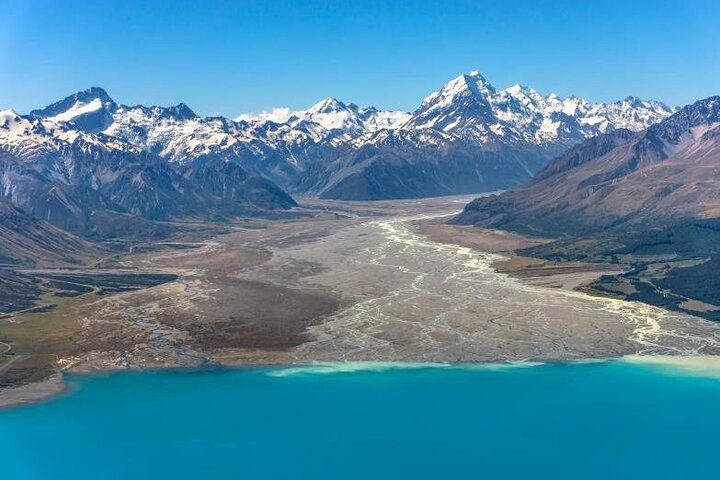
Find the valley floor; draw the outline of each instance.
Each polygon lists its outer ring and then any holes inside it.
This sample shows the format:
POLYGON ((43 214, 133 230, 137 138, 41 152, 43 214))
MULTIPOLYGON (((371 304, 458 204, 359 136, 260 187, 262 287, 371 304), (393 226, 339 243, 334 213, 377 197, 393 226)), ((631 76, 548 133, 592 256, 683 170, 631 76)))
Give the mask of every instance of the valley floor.
MULTIPOLYGON (((537 242, 506 233, 440 225, 440 219, 460 210, 470 197, 450 197, 434 199, 361 203, 302 200, 307 218, 259 223, 199 242, 159 244, 103 263, 105 283, 110 274, 163 282, 127 292, 114 281, 110 292, 92 288, 86 293, 56 301, 56 307, 13 314, 0 321, 0 374, 0 405, 28 401, 60 389, 57 372, 113 369, 339 361, 468 362, 583 359, 631 354, 720 354, 720 324, 639 303, 587 295, 575 289, 617 266, 577 264, 555 265, 510 255, 511 251, 537 242)), ((74 289, 94 271, 72 271, 74 289)))

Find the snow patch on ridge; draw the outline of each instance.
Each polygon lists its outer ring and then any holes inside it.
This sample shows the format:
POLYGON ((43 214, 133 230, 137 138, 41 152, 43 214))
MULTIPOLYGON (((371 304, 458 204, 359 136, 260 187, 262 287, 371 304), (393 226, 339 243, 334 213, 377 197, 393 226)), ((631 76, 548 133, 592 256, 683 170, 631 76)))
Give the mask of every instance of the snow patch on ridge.
POLYGON ((69 109, 55 116, 47 118, 47 120, 55 122, 69 122, 82 115, 100 110, 103 106, 102 102, 99 98, 95 98, 87 103, 85 103, 78 101, 69 109))

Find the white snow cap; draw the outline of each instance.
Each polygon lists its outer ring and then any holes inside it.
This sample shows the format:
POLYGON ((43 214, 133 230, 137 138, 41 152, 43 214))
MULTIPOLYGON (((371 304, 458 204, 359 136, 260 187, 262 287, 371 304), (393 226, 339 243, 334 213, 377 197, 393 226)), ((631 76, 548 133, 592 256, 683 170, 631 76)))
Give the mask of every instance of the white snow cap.
POLYGON ((552 93, 546 96, 533 89, 517 83, 503 90, 498 90, 483 77, 477 69, 467 74, 461 75, 449 81, 438 91, 425 98, 421 106, 403 128, 434 129, 484 142, 490 142, 499 137, 506 141, 540 144, 558 143, 573 144, 586 138, 617 128, 640 130, 670 115, 674 111, 660 102, 643 101, 633 97, 610 104, 594 103, 572 96, 564 99, 552 93))
POLYGON ((271 121, 277 123, 284 123, 292 116, 298 112, 287 107, 276 107, 269 110, 253 113, 254 112, 244 113, 235 118, 235 121, 271 121))
POLYGON ((10 123, 13 123, 18 120, 19 114, 12 109, 7 109, 5 110, 0 110, 0 126, 9 126, 10 123))

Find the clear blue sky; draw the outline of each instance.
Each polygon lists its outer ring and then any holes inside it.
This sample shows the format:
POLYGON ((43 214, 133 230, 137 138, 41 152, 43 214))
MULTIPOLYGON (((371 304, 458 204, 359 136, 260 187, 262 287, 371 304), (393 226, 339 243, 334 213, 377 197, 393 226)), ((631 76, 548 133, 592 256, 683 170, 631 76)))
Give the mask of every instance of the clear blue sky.
POLYGON ((629 95, 660 99, 676 106, 720 92, 720 0, 532 1, 516 0, 500 1, 439 0, 435 1, 269 0, 224 1, 0 0, 0 106, 24 112, 93 85, 104 87, 118 102, 168 105, 184 101, 201 114, 233 115, 280 106, 303 108, 326 96, 382 108, 414 109, 423 97, 460 73, 478 69, 498 88, 519 82, 545 93, 576 94, 595 101, 610 101, 629 95))

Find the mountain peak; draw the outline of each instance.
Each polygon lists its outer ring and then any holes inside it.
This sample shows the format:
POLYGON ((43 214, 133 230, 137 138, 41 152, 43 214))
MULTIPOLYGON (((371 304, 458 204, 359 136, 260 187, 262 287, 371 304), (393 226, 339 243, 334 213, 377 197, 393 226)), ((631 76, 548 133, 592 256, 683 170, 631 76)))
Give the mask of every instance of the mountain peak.
POLYGON ((22 119, 16 111, 12 109, 8 109, 6 110, 0 110, 0 129, 4 129, 9 130, 13 129, 22 119))
POLYGON ((416 128, 433 128, 446 131, 464 128, 469 125, 490 121, 492 116, 490 100, 496 93, 495 88, 477 71, 473 71, 468 74, 463 74, 449 81, 438 91, 425 98, 421 105, 407 125, 416 128))
POLYGON ((483 85, 494 89, 490 83, 486 79, 478 70, 472 70, 469 74, 465 75, 466 81, 472 81, 476 85, 483 85))
MULTIPOLYGON (((503 91, 515 97, 522 96, 534 96, 536 97, 540 95, 536 90, 530 87, 517 83, 513 85, 503 90, 503 91)), ((552 93, 548 95, 548 98, 560 98, 555 94, 552 93)))
POLYGON ((463 74, 452 79, 443 86, 440 91, 436 92, 425 98, 422 104, 421 109, 435 106, 435 108, 455 102, 459 98, 464 98, 473 99, 481 103, 486 104, 488 98, 496 93, 495 88, 476 70, 467 74, 463 74))
POLYGON ((106 91, 102 87, 93 86, 85 90, 76 92, 72 97, 79 99, 90 100, 95 99, 99 99, 104 102, 111 102, 113 101, 106 91))
POLYGON ((176 105, 165 109, 168 114, 174 118, 178 120, 190 120, 198 117, 193 110, 189 106, 182 102, 181 102, 176 105))
POLYGON ((516 83, 510 87, 507 88, 506 91, 511 93, 520 92, 527 88, 518 83, 516 83))
POLYGON ((480 82, 484 83, 489 84, 489 83, 481 73, 478 70, 474 70, 462 76, 466 77, 467 79, 471 79, 476 82, 480 81, 480 82))
POLYGON ((308 113, 331 113, 346 109, 347 107, 344 103, 340 101, 333 97, 327 97, 313 105, 309 110, 308 108, 308 113))
POLYGON ((479 71, 475 70, 468 74, 464 74, 457 77, 448 82, 440 92, 453 93, 458 93, 465 90, 469 90, 475 94, 486 96, 491 93, 495 93, 495 88, 481 75, 479 71))
POLYGON ((30 111, 30 116, 41 119, 45 119, 57 122, 67 122, 72 123, 82 130, 93 132, 103 131, 111 121, 112 113, 119 107, 110 97, 105 90, 99 87, 91 87, 85 90, 77 92, 42 109, 30 111))

